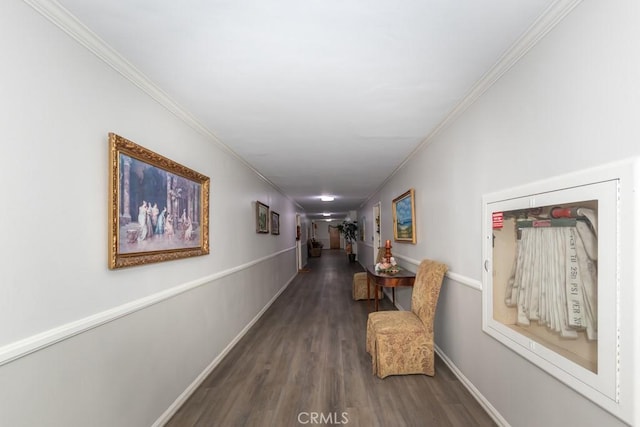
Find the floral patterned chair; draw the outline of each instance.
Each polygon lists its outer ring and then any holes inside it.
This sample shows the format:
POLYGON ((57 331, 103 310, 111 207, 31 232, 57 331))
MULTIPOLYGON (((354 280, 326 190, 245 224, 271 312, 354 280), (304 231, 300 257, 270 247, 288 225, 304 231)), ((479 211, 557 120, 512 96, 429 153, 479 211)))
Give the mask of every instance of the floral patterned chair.
MULTIPOLYGON (((372 283, 370 285, 370 290, 367 294, 367 272, 358 272, 353 275, 352 288, 352 296, 354 300, 361 300, 369 298, 375 299, 376 286, 372 283)), ((378 249, 378 251, 376 259, 376 263, 381 262, 385 252, 385 248, 383 247, 378 249)), ((383 299, 384 295, 383 291, 380 287, 378 290, 378 299, 383 299)))
POLYGON ((431 260, 423 260, 420 265, 416 274, 411 301, 411 311, 383 311, 370 313, 368 318, 366 342, 366 350, 371 355, 373 373, 382 378, 392 375, 417 374, 434 375, 434 336, 433 325, 438 297, 443 279, 447 269, 447 265, 431 260))

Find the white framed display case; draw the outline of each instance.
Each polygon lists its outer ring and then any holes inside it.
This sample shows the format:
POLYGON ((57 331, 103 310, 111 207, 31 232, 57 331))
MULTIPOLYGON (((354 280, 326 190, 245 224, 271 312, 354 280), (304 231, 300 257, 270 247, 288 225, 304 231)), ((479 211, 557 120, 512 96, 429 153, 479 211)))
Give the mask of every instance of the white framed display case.
POLYGON ((638 160, 634 159, 545 180, 489 194, 483 195, 483 331, 627 423, 636 424, 640 421, 634 402, 638 398, 639 368, 633 364, 638 358, 639 317, 635 312, 640 311, 640 290, 637 282, 638 234, 638 160))

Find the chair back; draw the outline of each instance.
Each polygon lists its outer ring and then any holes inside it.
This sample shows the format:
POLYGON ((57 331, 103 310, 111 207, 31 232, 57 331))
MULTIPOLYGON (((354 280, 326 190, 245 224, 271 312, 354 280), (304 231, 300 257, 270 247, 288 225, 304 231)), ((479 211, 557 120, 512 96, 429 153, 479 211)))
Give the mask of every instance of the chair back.
POLYGON ((411 306, 411 310, 422 322, 427 328, 432 328, 433 321, 440 290, 445 274, 448 269, 447 265, 431 260, 426 259, 422 261, 417 270, 412 293, 411 306))

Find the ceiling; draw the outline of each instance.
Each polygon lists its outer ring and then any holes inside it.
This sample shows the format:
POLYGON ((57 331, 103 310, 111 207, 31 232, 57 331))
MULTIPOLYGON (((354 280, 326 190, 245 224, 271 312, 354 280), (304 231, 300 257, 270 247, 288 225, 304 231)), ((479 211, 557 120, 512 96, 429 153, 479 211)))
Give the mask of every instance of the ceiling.
POLYGON ((336 218, 343 219, 349 210, 355 210, 373 194, 467 96, 518 39, 557 1, 553 0, 271 0, 57 0, 67 10, 145 76, 231 150, 306 211, 309 218, 321 218, 324 211, 336 218), (336 196, 330 204, 317 199, 322 193, 336 196))

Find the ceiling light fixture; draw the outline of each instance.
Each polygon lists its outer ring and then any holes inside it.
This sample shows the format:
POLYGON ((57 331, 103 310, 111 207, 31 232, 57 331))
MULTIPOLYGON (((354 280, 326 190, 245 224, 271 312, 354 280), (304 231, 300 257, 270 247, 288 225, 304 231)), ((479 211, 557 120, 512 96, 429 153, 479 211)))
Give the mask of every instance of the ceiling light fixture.
POLYGON ((331 214, 329 213, 323 213, 322 215, 326 217, 331 216, 331 214))
POLYGON ((335 198, 333 196, 329 196, 325 195, 320 197, 321 200, 326 202, 330 201, 334 201, 335 198))

